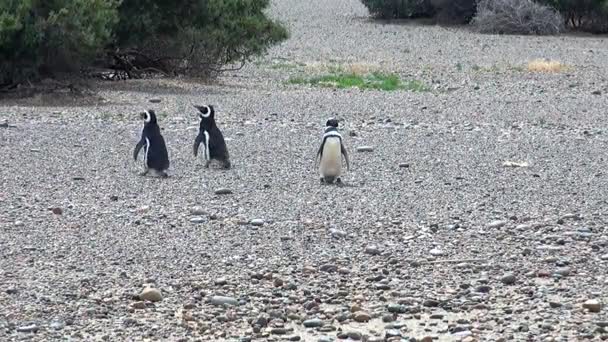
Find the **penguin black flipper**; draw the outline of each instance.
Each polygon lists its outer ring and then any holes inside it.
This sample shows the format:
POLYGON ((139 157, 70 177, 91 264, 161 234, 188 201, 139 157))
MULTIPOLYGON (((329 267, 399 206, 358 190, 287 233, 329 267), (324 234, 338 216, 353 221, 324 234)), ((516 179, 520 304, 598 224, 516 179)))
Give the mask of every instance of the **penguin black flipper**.
POLYGON ((350 171, 350 165, 348 155, 346 150, 343 144, 341 144, 341 152, 344 156, 346 163, 348 171, 349 169, 350 171))
POLYGON ((196 155, 197 157, 200 144, 203 142, 204 138, 203 134, 199 134, 195 139, 195 140, 193 147, 193 151, 195 157, 196 155))
POLYGON ((325 143, 325 139, 323 139, 323 141, 320 145, 319 149, 317 153, 317 162, 322 158, 323 152, 323 148, 325 143))
POLYGON ((145 139, 142 137, 138 143, 136 145, 133 152, 133 157, 136 162, 139 153, 141 149, 145 144, 145 139))

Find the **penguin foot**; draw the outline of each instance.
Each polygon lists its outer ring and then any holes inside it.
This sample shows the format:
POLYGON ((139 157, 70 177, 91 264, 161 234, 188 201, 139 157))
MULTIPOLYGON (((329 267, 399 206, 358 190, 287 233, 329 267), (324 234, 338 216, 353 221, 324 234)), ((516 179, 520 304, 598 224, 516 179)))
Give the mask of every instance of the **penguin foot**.
POLYGON ((209 168, 210 164, 210 161, 206 161, 204 165, 204 168, 209 168))
POLYGON ((145 176, 147 175, 149 170, 147 169, 144 171, 139 173, 138 175, 141 176, 145 176))
POLYGON ((231 167, 231 162, 229 160, 225 160, 224 162, 223 160, 223 168, 226 169, 230 169, 231 167))

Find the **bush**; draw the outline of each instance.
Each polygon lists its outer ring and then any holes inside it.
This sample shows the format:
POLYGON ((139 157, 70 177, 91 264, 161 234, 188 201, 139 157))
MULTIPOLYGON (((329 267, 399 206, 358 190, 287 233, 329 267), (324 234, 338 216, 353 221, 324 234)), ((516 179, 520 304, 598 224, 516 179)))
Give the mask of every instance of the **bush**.
POLYGON ((477 3, 477 0, 430 0, 437 13, 436 18, 438 22, 452 24, 462 24, 469 23, 475 15, 477 3))
POLYGON ((266 17, 263 11, 269 4, 269 0, 192 0, 188 5, 176 6, 172 0, 132 0, 123 2, 119 9, 120 15, 120 24, 117 29, 117 46, 123 49, 135 50, 138 57, 145 56, 146 60, 139 62, 145 66, 151 66, 172 73, 183 73, 202 76, 211 76, 220 70, 221 66, 232 63, 248 61, 251 57, 266 52, 267 48, 287 38, 288 34, 285 28, 266 17))
POLYGON ((608 0, 538 0, 542 3, 551 6, 559 11, 564 17, 567 25, 573 28, 598 33, 608 33, 608 0))
POLYGON ((414 18, 433 17, 435 13, 434 8, 431 3, 431 0, 362 0, 363 4, 367 7, 371 15, 377 18, 383 19, 404 18, 414 18))
POLYGON ((0 0, 0 87, 12 86, 17 83, 60 72, 72 72, 91 65, 108 66, 125 70, 131 76, 135 76, 143 70, 162 71, 166 73, 184 73, 211 76, 220 70, 222 65, 250 60, 252 56, 264 53, 268 47, 287 38, 287 31, 283 26, 267 18, 263 11, 269 5, 269 0, 196 0, 182 1, 180 6, 169 0, 0 0))
POLYGON ((99 52, 101 48, 111 40, 113 26, 118 22, 117 1, 111 0, 49 0, 45 1, 23 0, 5 0, 0 3, 0 85, 12 84, 16 81, 30 78, 53 71, 58 72, 68 72, 76 70, 99 52))
POLYGON ((555 9, 534 2, 530 0, 479 0, 477 8, 477 13, 472 23, 480 32, 485 33, 510 34, 530 34, 545 35, 556 34, 562 31, 564 27, 564 21, 561 15, 555 9))

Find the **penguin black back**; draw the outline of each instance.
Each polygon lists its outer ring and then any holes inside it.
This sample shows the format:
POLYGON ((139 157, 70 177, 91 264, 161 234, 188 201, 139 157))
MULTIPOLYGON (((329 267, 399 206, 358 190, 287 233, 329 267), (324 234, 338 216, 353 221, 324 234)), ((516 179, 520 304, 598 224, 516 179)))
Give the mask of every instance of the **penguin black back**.
POLYGON ((222 133, 215 122, 215 113, 213 105, 195 105, 194 107, 198 109, 200 119, 199 132, 195 140, 193 150, 195 156, 197 156, 199 147, 201 143, 204 143, 205 153, 205 167, 207 168, 212 160, 215 160, 220 162, 224 168, 229 169, 231 166, 228 150, 222 133))
POLYGON ((144 154, 145 170, 143 174, 147 173, 150 168, 162 176, 166 177, 166 171, 170 165, 168 154, 165 142, 158 125, 156 114, 153 110, 147 110, 141 114, 141 117, 144 121, 144 126, 140 140, 137 144, 133 153, 134 160, 137 160, 138 153, 143 146, 144 150, 144 154))

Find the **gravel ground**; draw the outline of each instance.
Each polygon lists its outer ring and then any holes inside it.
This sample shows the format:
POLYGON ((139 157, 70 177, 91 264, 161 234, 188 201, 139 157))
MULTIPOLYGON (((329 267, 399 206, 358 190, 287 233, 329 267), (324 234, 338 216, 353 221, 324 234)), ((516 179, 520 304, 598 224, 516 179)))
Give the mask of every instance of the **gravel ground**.
POLYGON ((607 294, 608 238, 606 152, 608 146, 605 120, 608 89, 608 48, 606 37, 530 37, 478 35, 461 28, 374 23, 357 0, 275 0, 270 13, 290 26, 292 38, 240 72, 225 75, 216 86, 184 80, 99 84, 102 103, 92 105, 48 106, 50 99, 36 98, 25 103, 2 103, 0 113, 10 126, 0 128, 0 340, 209 341, 328 341, 342 339, 377 341, 479 341, 562 341, 608 339, 607 294), (403 78, 422 80, 434 89, 423 93, 320 89, 284 84, 291 75, 319 72, 329 64, 356 63, 399 73, 403 78), (130 158, 142 126, 136 113, 148 107, 158 112, 172 163, 168 180, 139 177, 141 165, 130 158), (352 164, 344 187, 320 186, 313 161, 327 117, 340 117, 352 164), (190 152, 199 121, 190 102, 214 104, 234 165, 232 170, 206 169, 190 152), (571 69, 555 74, 530 73, 520 68, 530 60, 544 57, 559 60, 571 69), (372 152, 356 152, 361 146, 372 146, 372 152), (221 188, 231 189, 232 194, 214 194, 221 188))

